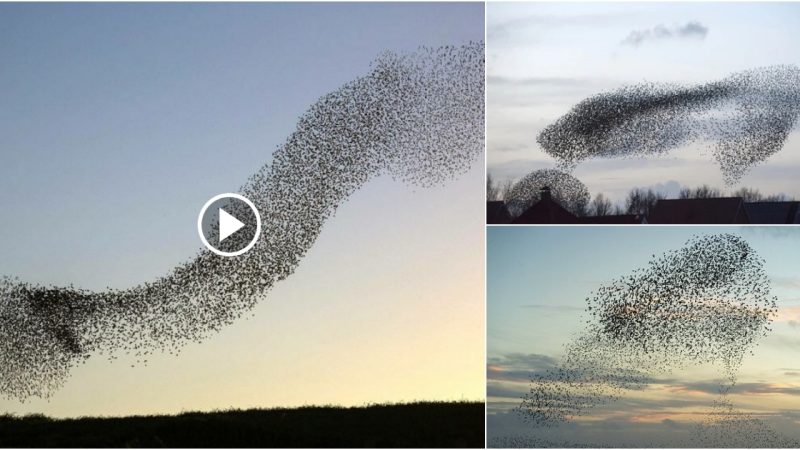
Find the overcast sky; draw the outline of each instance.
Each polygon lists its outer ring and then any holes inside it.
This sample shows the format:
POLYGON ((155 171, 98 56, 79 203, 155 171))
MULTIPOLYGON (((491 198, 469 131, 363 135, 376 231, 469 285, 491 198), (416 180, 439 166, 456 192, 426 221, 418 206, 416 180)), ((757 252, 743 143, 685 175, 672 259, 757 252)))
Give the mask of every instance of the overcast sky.
POLYGON ((625 391, 621 400, 592 410, 567 425, 551 428, 534 428, 523 422, 513 410, 529 390, 531 373, 552 367, 563 356, 564 348, 583 328, 587 316, 584 312, 587 297, 601 285, 646 266, 653 256, 682 247, 691 237, 725 232, 742 236, 766 262, 764 267, 771 281, 772 293, 778 297, 779 312, 771 334, 760 340, 752 355, 746 355, 730 398, 736 407, 752 413, 786 435, 799 440, 800 378, 800 261, 797 257, 800 228, 659 227, 488 227, 487 247, 488 438, 513 435, 535 436, 559 442, 563 440, 599 445, 623 445, 639 447, 654 444, 670 446, 684 445, 691 436, 694 424, 703 419, 717 397, 717 388, 723 376, 719 366, 701 365, 668 374, 660 374, 642 391, 625 391))
MULTIPOLYGON (((319 98, 370 70, 370 63, 384 51, 411 52, 422 46, 456 45, 484 39, 483 4, 166 4, 0 4, 0 207, 4 211, 0 273, 29 282, 96 289, 130 287, 161 276, 202 249, 195 225, 200 208, 212 195, 236 191, 294 131, 298 117, 319 98)), ((58 416, 176 413, 181 411, 319 404, 361 405, 366 403, 426 399, 481 399, 484 395, 483 208, 484 171, 482 158, 476 158, 472 170, 447 185, 426 191, 381 177, 356 193, 329 222, 292 277, 276 285, 249 318, 238 321, 200 344, 188 344, 179 357, 155 354, 146 366, 131 367, 132 357, 112 362, 98 356, 72 371, 70 379, 49 401, 33 399, 25 404, 0 399, 0 413, 42 413, 58 416)))
MULTIPOLYGON (((790 3, 602 3, 512 3, 490 2, 487 6, 487 120, 488 170, 499 179, 516 179, 535 169, 555 167, 555 160, 541 150, 535 139, 541 130, 569 111, 574 104, 595 94, 639 82, 670 82, 692 84, 716 80, 741 70, 777 64, 796 64, 800 62, 800 4, 790 3)), ((724 188, 722 176, 708 149, 695 145, 687 145, 665 156, 646 159, 589 160, 579 165, 574 173, 594 194, 601 192, 615 199, 622 198, 632 187, 654 187, 674 195, 683 186, 697 186, 705 183, 724 188)), ((800 187, 794 177, 800 168, 800 135, 795 128, 782 151, 750 171, 731 191, 741 186, 755 187, 766 193, 784 193, 800 198, 800 187)))

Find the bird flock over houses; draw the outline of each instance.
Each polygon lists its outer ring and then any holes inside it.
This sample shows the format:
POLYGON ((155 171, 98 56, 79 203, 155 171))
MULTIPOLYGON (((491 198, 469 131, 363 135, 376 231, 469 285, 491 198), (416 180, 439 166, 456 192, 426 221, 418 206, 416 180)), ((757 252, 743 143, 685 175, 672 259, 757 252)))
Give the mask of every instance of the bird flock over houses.
POLYGON ((130 288, 91 291, 72 286, 62 287, 37 285, 10 277, 0 278, 0 395, 18 400, 50 396, 65 383, 72 368, 97 354, 115 360, 121 354, 133 355, 142 364, 155 352, 178 353, 185 344, 200 342, 249 312, 277 282, 291 275, 319 235, 324 224, 352 194, 376 177, 386 175, 414 187, 440 186, 471 167, 484 150, 484 43, 475 42, 464 45, 427 48, 404 54, 385 52, 374 61, 369 72, 317 100, 299 120, 295 131, 272 154, 272 162, 259 169, 238 191, 256 205, 263 219, 261 236, 253 249, 238 257, 224 258, 204 250, 162 277, 130 288))
MULTIPOLYGON (((536 139, 545 152, 556 159, 558 168, 547 172, 535 171, 525 177, 526 184, 540 186, 532 178, 551 179, 553 170, 562 170, 564 179, 583 161, 596 158, 643 158, 664 155, 680 147, 693 143, 708 149, 721 170, 725 184, 734 185, 755 166, 763 162, 781 150, 800 117, 800 68, 795 65, 777 65, 741 71, 719 80, 692 86, 651 82, 624 86, 612 91, 599 93, 576 104, 571 110, 541 131, 536 139)), ((564 197, 570 198, 573 187, 566 184, 564 197)), ((553 196, 559 198, 558 189, 553 186, 553 196)))
POLYGON ((641 157, 663 154, 692 142, 711 145, 712 153, 728 184, 735 183, 755 165, 766 160, 782 148, 800 113, 800 68, 794 65, 780 65, 753 69, 735 73, 723 79, 694 86, 653 83, 635 84, 595 95, 580 102, 540 133, 537 140, 544 150, 559 161, 562 167, 569 168, 588 158, 641 157))
POLYGON ((555 200, 566 209, 575 214, 585 210, 590 201, 590 195, 586 186, 579 180, 571 174, 554 169, 539 169, 530 173, 515 183, 507 195, 505 202, 512 216, 518 216, 540 200, 541 191, 546 187, 550 189, 555 200))

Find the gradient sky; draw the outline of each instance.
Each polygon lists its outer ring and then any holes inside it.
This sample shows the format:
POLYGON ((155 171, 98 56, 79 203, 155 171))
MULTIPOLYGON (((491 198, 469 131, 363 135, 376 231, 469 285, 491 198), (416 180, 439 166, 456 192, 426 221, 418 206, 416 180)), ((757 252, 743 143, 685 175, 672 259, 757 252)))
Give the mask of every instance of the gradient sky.
MULTIPOLYGON (((369 63, 383 51, 412 51, 419 47, 458 44, 484 39, 483 4, 247 4, 0 4, 0 155, 0 207, 4 212, 0 273, 35 283, 78 286, 93 289, 129 287, 156 277, 200 251, 195 219, 205 200, 219 193, 235 191, 293 131, 298 117, 318 98, 369 70, 369 63)), ((428 190, 412 189, 384 177, 357 192, 332 218, 293 276, 277 285, 247 320, 240 320, 203 343, 187 345, 179 357, 154 356, 147 365, 133 367, 126 356, 113 363, 97 357, 73 371, 70 379, 49 401, 33 399, 25 403, 0 399, 0 412, 39 412, 55 416, 147 414, 209 409, 330 404, 352 405, 421 399, 482 399, 484 395, 483 209, 484 172, 481 158, 471 171, 446 186, 428 190)))
MULTIPOLYGON (((695 3, 691 2, 651 3, 624 2, 620 3, 514 3, 490 2, 487 7, 487 170, 500 180, 516 179, 536 169, 555 167, 555 160, 543 152, 535 138, 541 130, 569 111, 574 104, 595 94, 633 83, 650 82, 700 83, 723 78, 734 72, 768 65, 800 63, 800 3, 695 3), (634 32, 651 30, 660 25, 670 28, 696 21, 708 30, 704 37, 645 40, 637 46, 622 42, 634 32)), ((696 144, 685 146, 664 156, 646 159, 589 160, 579 165, 574 173, 595 194, 600 192, 615 200, 622 199, 632 187, 653 187, 675 196, 682 185, 694 187, 705 183, 725 188, 721 173, 709 150, 696 144)), ((795 181, 800 165, 800 133, 796 128, 781 151, 753 169, 729 190, 744 186, 756 188, 765 193, 783 193, 800 198, 800 186, 795 181)))
POLYGON ((729 397, 736 407, 755 414, 776 429, 796 439, 800 437, 800 329, 800 229, 784 227, 631 227, 487 227, 487 258, 488 438, 513 435, 530 435, 558 441, 562 439, 596 444, 642 446, 644 442, 671 446, 690 436, 693 424, 707 412, 715 398, 721 372, 712 365, 691 367, 657 379, 643 391, 628 391, 620 401, 596 409, 569 424, 551 429, 533 428, 523 423, 511 409, 519 405, 521 396, 529 391, 529 375, 557 362, 568 342, 580 332, 584 319, 585 299, 602 284, 646 265, 652 257, 683 246, 691 237, 717 233, 731 233, 744 237, 765 261, 765 270, 770 278, 774 295, 778 297, 779 313, 771 334, 760 340, 752 356, 746 356, 739 373, 738 386, 729 397))

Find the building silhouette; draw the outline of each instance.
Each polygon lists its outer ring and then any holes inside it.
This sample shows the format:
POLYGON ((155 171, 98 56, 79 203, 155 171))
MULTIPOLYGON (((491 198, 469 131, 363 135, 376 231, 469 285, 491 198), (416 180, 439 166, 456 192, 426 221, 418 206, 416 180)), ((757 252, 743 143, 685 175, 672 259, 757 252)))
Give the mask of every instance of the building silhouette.
POLYGON ((487 223, 494 224, 671 224, 800 224, 800 201, 769 202, 746 202, 740 197, 701 198, 689 199, 659 199, 648 215, 630 214, 595 216, 578 216, 563 207, 553 197, 550 187, 544 187, 540 192, 540 199, 517 217, 513 219, 503 201, 487 202, 487 223))

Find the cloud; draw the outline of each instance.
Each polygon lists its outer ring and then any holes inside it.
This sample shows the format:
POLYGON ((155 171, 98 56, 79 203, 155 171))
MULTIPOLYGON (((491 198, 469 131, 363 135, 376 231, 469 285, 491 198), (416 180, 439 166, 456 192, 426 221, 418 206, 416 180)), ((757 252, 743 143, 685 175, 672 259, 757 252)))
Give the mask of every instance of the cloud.
MULTIPOLYGON (((793 239, 797 239, 800 235, 796 227, 770 226, 755 226, 753 227, 742 227, 740 231, 743 234, 748 234, 761 237, 767 237, 775 239, 782 239, 786 238, 793 239)), ((800 287, 798 280, 793 277, 772 277, 773 285, 789 288, 795 288, 800 287)), ((772 178, 778 178, 777 176, 772 178)))
POLYGON ((540 31, 563 27, 579 27, 583 28, 590 27, 603 26, 618 22, 626 17, 626 14, 579 14, 577 15, 534 15, 519 17, 504 21, 490 21, 487 25, 487 37, 495 46, 499 40, 504 40, 518 36, 526 30, 540 31))
POLYGON ((777 322, 787 322, 789 326, 796 329, 796 328, 800 327, 800 305, 796 306, 786 306, 779 308, 777 318, 776 316, 774 320, 777 322))
POLYGON ((563 312, 584 311, 585 307, 562 305, 554 305, 532 304, 521 304, 519 307, 529 309, 536 309, 552 311, 563 312))
POLYGON ((511 387, 496 383, 491 383, 491 382, 487 384, 487 391, 486 393, 487 397, 496 398, 506 398, 517 399, 513 405, 517 406, 522 396, 528 389, 515 389, 511 387))
POLYGON ((498 371, 519 370, 535 371, 540 370, 547 370, 553 368, 557 363, 557 359, 548 355, 536 354, 511 353, 498 356, 493 356, 488 358, 488 366, 498 371))
MULTIPOLYGON (((800 395, 800 387, 791 385, 782 385, 770 383, 762 383, 754 382, 752 383, 738 383, 732 386, 730 392, 732 394, 748 395, 769 394, 800 395)), ((712 395, 719 395, 721 386, 719 382, 709 381, 693 382, 683 383, 671 386, 670 390, 678 392, 695 393, 702 393, 712 395)))
MULTIPOLYGON (((504 355, 489 357, 487 361, 487 383, 493 382, 530 383, 534 375, 539 382, 553 381, 557 382, 562 381, 567 374, 572 374, 570 378, 576 380, 584 379, 588 374, 583 371, 575 371, 570 369, 560 368, 558 372, 553 371, 557 368, 558 360, 550 356, 539 354, 510 353, 504 355)), ((605 382, 613 382, 617 379, 621 382, 628 382, 633 377, 639 377, 645 385, 658 381, 634 370, 633 369, 610 369, 604 377, 605 382)), ((594 383, 598 380, 586 380, 587 383, 594 383)), ((638 390, 631 386, 630 390, 638 390)))
POLYGON ((623 45, 630 45, 636 47, 649 41, 656 41, 670 39, 695 39, 704 40, 709 30, 709 28, 697 21, 692 21, 682 25, 677 25, 670 27, 660 24, 651 29, 637 30, 632 31, 622 42, 623 45))
POLYGON ((665 182, 642 187, 642 189, 650 189, 656 192, 658 192, 664 195, 668 198, 678 198, 679 195, 682 188, 687 187, 675 180, 669 180, 665 182))
POLYGON ((490 85, 534 86, 549 88, 556 87, 574 87, 576 86, 583 87, 596 81, 582 78, 564 77, 528 77, 516 78, 494 75, 489 75, 486 82, 490 85))
POLYGON ((789 289, 796 289, 800 288, 800 278, 793 276, 772 276, 771 280, 774 286, 789 289))

